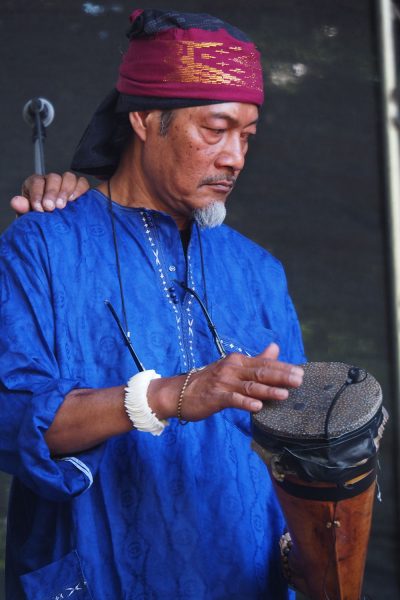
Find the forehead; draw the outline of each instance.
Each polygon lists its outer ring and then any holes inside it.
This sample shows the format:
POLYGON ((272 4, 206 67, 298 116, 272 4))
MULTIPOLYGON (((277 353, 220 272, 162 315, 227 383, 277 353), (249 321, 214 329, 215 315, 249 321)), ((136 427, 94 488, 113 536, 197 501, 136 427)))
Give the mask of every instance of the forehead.
POLYGON ((257 105, 246 103, 232 102, 228 102, 195 107, 184 108, 176 110, 176 116, 183 121, 220 121, 224 120, 229 123, 243 127, 247 126, 256 122, 258 118, 259 111, 257 105))

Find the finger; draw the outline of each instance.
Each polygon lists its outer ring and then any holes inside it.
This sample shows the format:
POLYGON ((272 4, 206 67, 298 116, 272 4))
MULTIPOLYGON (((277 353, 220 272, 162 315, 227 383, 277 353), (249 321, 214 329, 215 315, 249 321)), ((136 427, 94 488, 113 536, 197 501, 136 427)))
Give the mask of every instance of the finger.
POLYGON ((62 177, 58 174, 54 173, 50 173, 45 176, 45 187, 43 196, 42 201, 42 205, 45 211, 53 211, 56 207, 56 202, 60 192, 62 181, 62 177))
POLYGON ((233 364, 246 364, 254 361, 257 359, 263 362, 267 360, 277 360, 279 353, 279 346, 273 342, 266 347, 262 352, 255 356, 248 356, 244 354, 236 352, 229 354, 225 357, 223 362, 233 364))
POLYGON ((27 178, 24 182, 22 186, 21 195, 28 199, 29 204, 31 209, 39 212, 43 212, 42 200, 45 188, 45 179, 42 175, 34 174, 27 178))
POLYGON ((264 365, 251 368, 247 368, 237 369, 237 376, 243 381, 253 382, 269 386, 282 387, 299 387, 303 381, 304 372, 302 368, 297 366, 277 361, 267 361, 264 365))
POLYGON ((276 387, 259 383, 254 381, 243 381, 241 387, 240 392, 243 396, 247 396, 251 399, 264 401, 269 400, 284 400, 288 398, 289 393, 287 389, 283 387, 276 387))
POLYGON ((236 392, 228 396, 225 401, 226 403, 225 408, 237 408, 242 410, 246 410, 250 412, 257 412, 261 410, 263 406, 263 404, 260 400, 249 397, 238 392, 236 392))
MULTIPOLYGON (((10 203, 11 207, 17 214, 21 215, 26 213, 30 211, 30 205, 29 201, 26 197, 22 196, 15 196, 11 199, 10 203)), ((40 210, 42 211, 43 210, 40 205, 40 210)))
POLYGON ((59 189, 55 203, 57 208, 64 208, 66 204, 75 190, 77 183, 78 179, 76 175, 71 172, 65 172, 61 177, 60 189, 59 189))
POLYGON ((277 360, 279 356, 279 350, 280 352, 279 346, 275 343, 273 342, 267 346, 258 356, 261 358, 264 358, 270 360, 277 360))
POLYGON ((78 198, 78 197, 82 195, 88 190, 90 186, 88 180, 84 177, 79 177, 76 182, 75 188, 71 193, 68 198, 69 201, 72 201, 78 198))
POLYGON ((275 343, 271 343, 268 347, 264 349, 261 353, 255 356, 247 356, 247 355, 235 352, 228 355, 224 358, 222 362, 235 365, 239 365, 248 366, 258 364, 263 364, 269 361, 277 361, 279 354, 279 346, 275 343))

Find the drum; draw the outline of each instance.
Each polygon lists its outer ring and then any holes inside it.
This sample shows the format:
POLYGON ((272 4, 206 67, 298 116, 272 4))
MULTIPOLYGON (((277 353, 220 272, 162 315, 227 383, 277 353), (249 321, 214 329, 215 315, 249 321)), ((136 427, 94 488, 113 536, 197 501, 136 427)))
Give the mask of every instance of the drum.
POLYGON ((288 527, 280 541, 283 570, 289 584, 312 600, 360 600, 376 485, 376 469, 379 444, 388 415, 382 404, 382 393, 378 382, 366 371, 341 363, 309 363, 304 366, 304 380, 301 387, 290 391, 287 401, 268 401, 260 412, 252 416, 253 436, 253 448, 267 465, 288 527))

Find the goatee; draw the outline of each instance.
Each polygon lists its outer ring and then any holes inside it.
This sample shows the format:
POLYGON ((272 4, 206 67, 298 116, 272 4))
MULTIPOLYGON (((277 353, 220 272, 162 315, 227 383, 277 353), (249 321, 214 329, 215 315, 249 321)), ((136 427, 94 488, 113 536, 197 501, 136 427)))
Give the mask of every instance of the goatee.
POLYGON ((225 203, 221 201, 214 201, 203 208, 198 208, 193 211, 193 218, 201 228, 211 228, 216 227, 222 224, 226 216, 226 210, 225 203))

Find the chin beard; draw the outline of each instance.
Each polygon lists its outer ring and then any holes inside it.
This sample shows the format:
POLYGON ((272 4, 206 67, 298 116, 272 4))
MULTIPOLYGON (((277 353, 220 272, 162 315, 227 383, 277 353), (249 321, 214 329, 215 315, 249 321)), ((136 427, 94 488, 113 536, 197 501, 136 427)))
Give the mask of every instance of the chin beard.
POLYGON ((193 211, 193 218, 201 228, 211 228, 216 227, 222 224, 226 216, 226 208, 224 202, 220 201, 214 201, 209 204, 203 208, 198 208, 193 211))

